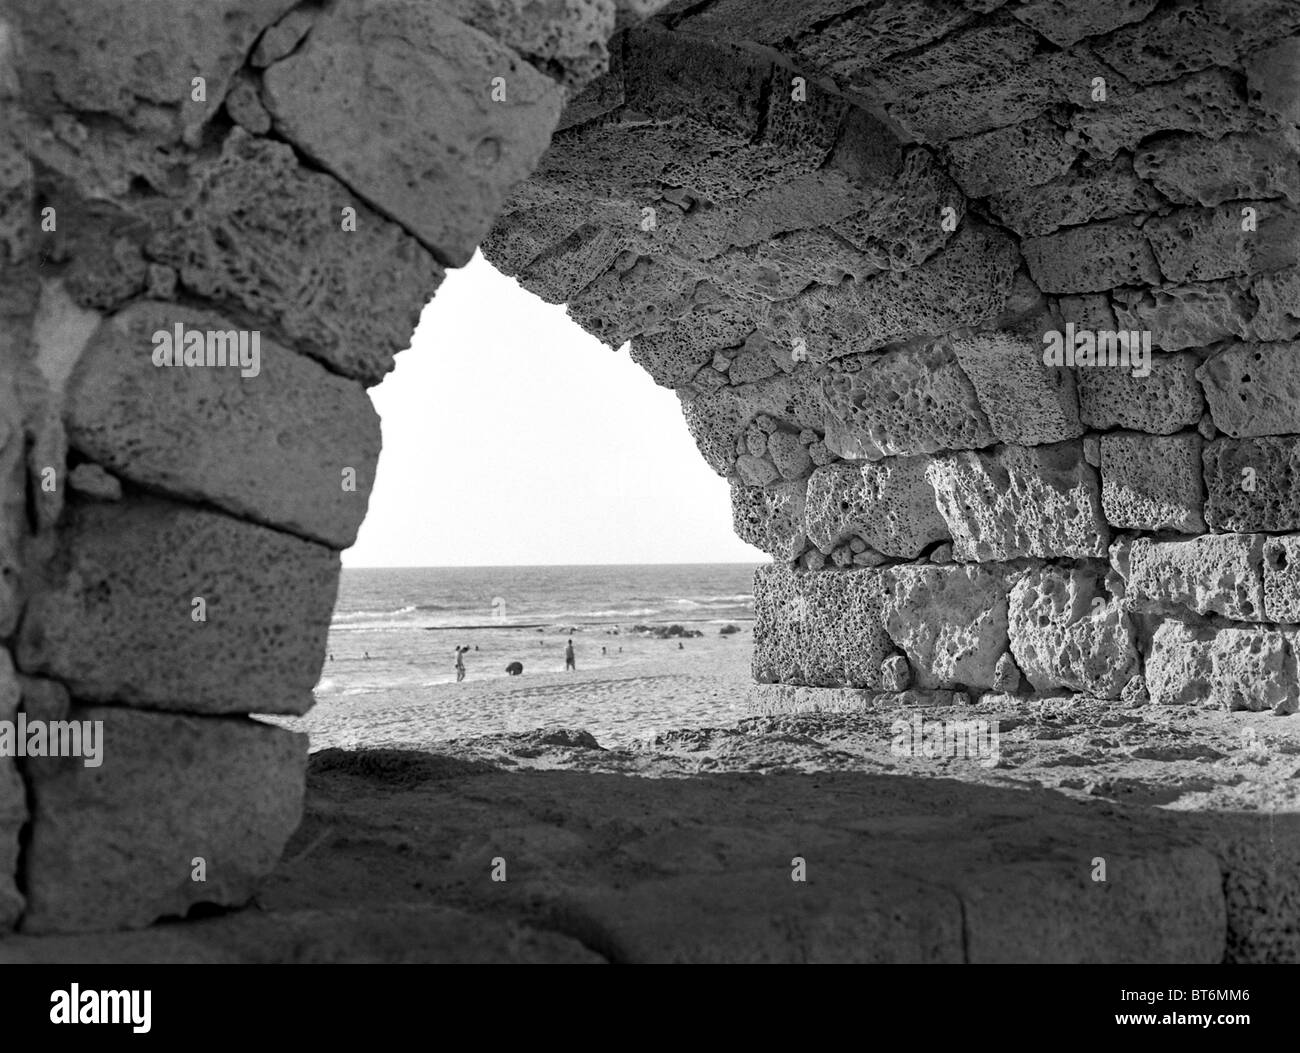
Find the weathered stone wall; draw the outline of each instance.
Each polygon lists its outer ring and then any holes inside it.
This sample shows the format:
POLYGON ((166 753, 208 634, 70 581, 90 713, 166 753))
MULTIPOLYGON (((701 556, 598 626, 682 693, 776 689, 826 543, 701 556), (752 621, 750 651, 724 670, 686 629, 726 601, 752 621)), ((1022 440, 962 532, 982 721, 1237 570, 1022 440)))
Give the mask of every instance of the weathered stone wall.
POLYGON ((306 712, 320 671, 341 561, 363 519, 380 449, 379 421, 365 390, 385 377, 448 266, 463 264, 545 148, 567 96, 608 67, 607 39, 657 5, 606 1, 544 6, 471 0, 4 0, 0 15, 0 587, 0 721, 102 727, 99 762, 0 751, 0 926, 38 933, 143 925, 200 903, 242 903, 274 863, 300 818, 308 741, 252 717, 306 712), (158 336, 177 329, 232 336, 203 346, 224 359, 160 361, 158 336))
POLYGON ((1292 713, 1300 702, 1296 552, 1300 529, 1300 8, 1293 0, 929 2, 787 4, 771 0, 679 3, 621 37, 612 70, 567 109, 552 145, 484 244, 488 257, 614 347, 623 343, 658 383, 676 389, 703 457, 731 483, 737 532, 776 561, 758 575, 755 674, 758 681, 896 692, 1065 693, 1292 713), (1132 332, 1137 357, 1121 361, 1107 334, 1132 332))
POLYGON ((738 530, 775 559, 758 577, 755 670, 760 681, 873 689, 903 700, 944 692, 1062 693, 1292 710, 1297 701, 1300 394, 1293 341, 1300 337, 1298 4, 1289 0, 1102 0, 1079 9, 1058 0, 714 1, 662 5, 654 0, 306 0, 0 0, 0 721, 85 721, 103 728, 101 765, 73 757, 0 757, 0 927, 45 932, 137 926, 204 902, 241 903, 277 857, 300 815, 306 740, 253 718, 306 710, 320 668, 342 550, 355 539, 374 477, 380 433, 365 389, 384 377, 442 276, 478 245, 513 275, 676 389, 705 460, 731 482, 738 530), (1044 362, 1045 333, 1150 331, 1151 371, 1044 362), (157 340, 179 328, 258 355, 234 365, 159 364, 157 340))

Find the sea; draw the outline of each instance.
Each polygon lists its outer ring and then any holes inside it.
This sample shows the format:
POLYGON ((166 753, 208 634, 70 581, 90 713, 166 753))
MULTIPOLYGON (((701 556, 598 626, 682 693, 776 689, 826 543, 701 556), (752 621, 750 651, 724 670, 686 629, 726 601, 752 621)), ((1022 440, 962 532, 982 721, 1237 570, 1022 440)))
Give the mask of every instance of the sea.
POLYGON ((750 629, 754 613, 753 564, 637 565, 344 569, 313 709, 305 718, 279 718, 276 722, 311 734, 313 749, 336 745, 354 747, 399 743, 419 749, 449 738, 548 726, 592 729, 603 744, 631 741, 660 729, 682 726, 718 726, 736 718, 735 704, 749 681, 750 629), (662 639, 634 627, 675 625, 707 639, 662 639), (577 654, 577 676, 564 673, 564 647, 571 637, 577 654), (466 681, 456 683, 455 648, 465 647, 466 681), (523 676, 508 677, 507 666, 518 660, 525 666, 523 676), (740 630, 733 635, 720 633, 730 623, 740 630))
POLYGON ((380 634, 417 628, 452 628, 519 627, 731 620, 753 618, 753 564, 720 564, 382 568, 344 568, 331 630, 338 636, 380 634))

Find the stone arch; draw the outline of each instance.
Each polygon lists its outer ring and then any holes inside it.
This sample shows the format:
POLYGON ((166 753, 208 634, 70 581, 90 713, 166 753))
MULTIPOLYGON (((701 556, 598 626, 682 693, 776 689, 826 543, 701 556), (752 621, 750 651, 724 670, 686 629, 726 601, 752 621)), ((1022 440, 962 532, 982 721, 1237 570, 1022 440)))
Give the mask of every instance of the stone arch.
POLYGON ((200 902, 241 902, 297 823, 306 752, 302 738, 248 719, 310 706, 344 549, 363 518, 380 442, 365 388, 383 379, 446 268, 463 264, 481 240, 491 261, 635 359, 678 395, 703 457, 731 483, 738 531, 774 556, 758 578, 755 672, 775 706, 803 705, 814 687, 887 694, 1071 692, 1290 711, 1297 705, 1294 466, 1300 422, 1292 341, 1298 336, 1296 7, 1281 0, 1185 3, 958 0, 822 5, 817 16, 775 0, 575 4, 554 17, 499 2, 223 0, 178 15, 163 2, 8 0, 0 17, 0 91, 6 110, 0 204, 4 521, 0 597, 0 719, 103 721, 111 764, 0 760, 0 926, 42 932, 142 925, 200 902), (1044 359, 1045 336, 1086 333, 1149 333, 1151 359, 1121 367, 1044 359), (177 327, 205 335, 204 354, 243 352, 239 366, 172 366, 161 351, 177 327), (203 887, 189 880, 192 858, 215 861, 203 887))

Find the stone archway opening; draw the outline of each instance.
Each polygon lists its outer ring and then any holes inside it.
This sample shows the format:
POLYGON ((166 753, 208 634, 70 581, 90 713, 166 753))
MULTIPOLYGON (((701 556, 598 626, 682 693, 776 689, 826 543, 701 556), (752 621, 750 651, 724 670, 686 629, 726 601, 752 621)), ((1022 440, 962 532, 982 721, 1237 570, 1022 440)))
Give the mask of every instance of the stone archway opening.
POLYGON ((6 106, 3 220, 5 563, 0 598, 0 718, 97 725, 114 749, 103 765, 0 760, 0 923, 34 933, 138 926, 201 902, 240 902, 276 859, 300 814, 306 744, 248 715, 304 712, 320 669, 342 551, 356 539, 380 447, 366 388, 384 376, 446 268, 464 264, 480 240, 490 260, 611 344, 624 343, 657 382, 676 390, 704 460, 731 483, 738 532, 774 557, 758 577, 754 667, 768 710, 844 705, 996 704, 1022 710, 1065 695, 1136 706, 1201 706, 1286 716, 1297 707, 1295 450, 1300 427, 1293 343, 1300 336, 1295 7, 1275 0, 1101 3, 1080 14, 1053 0, 825 5, 824 18, 768 2, 598 4, 559 18, 525 16, 507 5, 225 0, 179 20, 159 5, 12 0, 0 21, 0 97, 6 106), (194 860, 221 860, 200 888, 194 860))

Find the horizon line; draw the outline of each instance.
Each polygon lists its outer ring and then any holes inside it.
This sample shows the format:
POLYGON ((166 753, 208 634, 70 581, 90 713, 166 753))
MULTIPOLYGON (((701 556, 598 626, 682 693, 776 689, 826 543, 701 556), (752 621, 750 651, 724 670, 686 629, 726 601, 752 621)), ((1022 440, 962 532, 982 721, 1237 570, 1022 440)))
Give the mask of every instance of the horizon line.
POLYGON ((715 561, 657 561, 636 563, 620 562, 574 563, 483 564, 393 565, 343 565, 343 570, 379 569, 521 569, 558 568, 622 567, 667 566, 749 566, 760 565, 765 561, 759 560, 717 560, 715 561))

